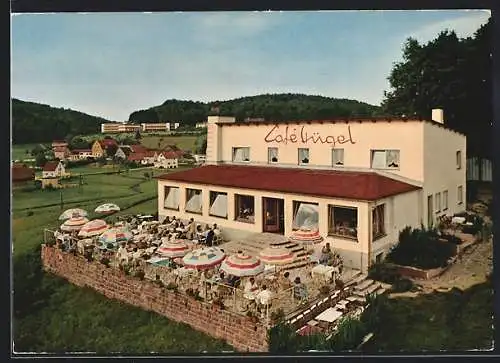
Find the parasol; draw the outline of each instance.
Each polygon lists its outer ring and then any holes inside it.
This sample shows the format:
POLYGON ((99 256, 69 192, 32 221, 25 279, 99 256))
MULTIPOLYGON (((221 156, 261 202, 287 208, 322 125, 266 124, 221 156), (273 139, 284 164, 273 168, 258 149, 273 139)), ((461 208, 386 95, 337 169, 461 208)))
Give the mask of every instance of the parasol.
POLYGON ((89 237, 101 235, 104 232, 109 228, 107 224, 104 220, 98 219, 96 219, 86 223, 80 230, 78 236, 83 237, 89 237))
POLYGON ((220 248, 216 247, 206 247, 204 248, 198 249, 190 252, 185 255, 182 260, 184 267, 188 268, 201 269, 199 270, 209 269, 221 263, 226 257, 224 253, 220 248))
POLYGON ((171 258, 182 257, 186 255, 189 250, 189 246, 185 242, 185 241, 181 239, 176 239, 178 240, 171 241, 164 243, 158 248, 157 253, 162 256, 171 258))
POLYGON ((124 228, 116 227, 106 230, 99 238, 99 242, 103 248, 107 248, 107 244, 112 244, 116 248, 120 243, 129 241, 133 236, 131 232, 124 228))
POLYGON ((79 231, 89 220, 86 218, 82 216, 83 217, 74 217, 70 218, 63 223, 60 227, 62 231, 70 232, 75 231, 79 231))
POLYGON ((305 244, 312 244, 319 243, 323 241, 323 237, 320 235, 318 230, 306 230, 302 229, 300 230, 294 231, 290 237, 290 241, 297 242, 305 244))
POLYGON ((254 276, 264 271, 265 265, 257 258, 241 253, 230 256, 223 261, 220 269, 228 274, 241 277, 246 276, 254 276))
POLYGON ((77 208, 73 208, 65 211, 60 215, 59 220, 66 220, 75 217, 85 217, 89 214, 83 209, 77 208))
POLYGON ((262 262, 266 264, 275 265, 285 264, 293 262, 295 258, 294 254, 287 249, 283 247, 269 247, 262 250, 259 255, 262 262))
POLYGON ((111 203, 106 203, 97 207, 95 210, 96 213, 105 214, 110 214, 115 212, 120 211, 120 207, 118 205, 111 203))

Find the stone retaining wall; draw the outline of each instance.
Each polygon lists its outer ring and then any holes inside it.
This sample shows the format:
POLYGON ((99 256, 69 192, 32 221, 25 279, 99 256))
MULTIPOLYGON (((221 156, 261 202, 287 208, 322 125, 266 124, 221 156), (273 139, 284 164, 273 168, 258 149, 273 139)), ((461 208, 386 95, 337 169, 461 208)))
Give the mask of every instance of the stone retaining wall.
POLYGON ((243 352, 267 352, 269 348, 267 338, 267 327, 259 323, 252 322, 250 318, 212 306, 212 305, 173 291, 167 290, 147 280, 140 280, 125 274, 120 270, 107 267, 97 262, 88 262, 82 257, 63 252, 53 247, 43 245, 41 254, 42 264, 45 270, 62 277, 76 285, 89 287, 109 298, 115 299, 148 310, 153 311, 175 321, 185 323, 198 330, 216 338, 225 340, 237 350, 243 352))

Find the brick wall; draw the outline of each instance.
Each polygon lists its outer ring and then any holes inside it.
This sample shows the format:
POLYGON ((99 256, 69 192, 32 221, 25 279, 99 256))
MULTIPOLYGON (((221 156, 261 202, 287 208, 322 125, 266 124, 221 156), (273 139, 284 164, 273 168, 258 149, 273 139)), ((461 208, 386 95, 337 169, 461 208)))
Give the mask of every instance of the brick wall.
POLYGON ((108 268, 97 262, 88 262, 82 257, 62 252, 56 248, 43 245, 41 255, 43 267, 47 271, 63 277, 75 285, 89 287, 109 298, 115 299, 144 309, 153 311, 177 322, 183 322, 198 330, 216 338, 225 340, 237 350, 243 352, 268 352, 267 328, 259 323, 253 323, 248 317, 214 307, 210 304, 195 300, 190 297, 164 289, 147 280, 142 280, 126 275, 122 271, 112 268, 108 268))

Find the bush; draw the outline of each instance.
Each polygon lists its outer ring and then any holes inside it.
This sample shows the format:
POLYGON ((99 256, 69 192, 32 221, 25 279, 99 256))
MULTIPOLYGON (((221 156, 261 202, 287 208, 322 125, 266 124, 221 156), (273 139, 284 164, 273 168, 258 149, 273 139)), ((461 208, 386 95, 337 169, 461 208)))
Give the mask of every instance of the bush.
POLYGON ((393 265, 385 263, 379 263, 371 266, 369 270, 368 275, 370 279, 378 281, 389 284, 393 284, 402 277, 401 276, 397 269, 397 267, 393 265))
POLYGON ((461 244, 463 241, 459 238, 456 236, 447 234, 443 234, 442 233, 441 238, 445 239, 449 242, 454 244, 457 245, 461 244))
POLYGON ((397 279, 392 286, 391 291, 397 293, 407 292, 412 290, 414 287, 414 283, 410 279, 401 277, 403 278, 401 278, 397 279))
POLYGON ((424 269, 443 267, 447 265, 448 261, 455 253, 455 247, 450 243, 443 242, 439 241, 439 236, 436 229, 414 229, 407 227, 400 232, 398 244, 392 248, 387 257, 386 261, 402 265, 411 266, 424 269))

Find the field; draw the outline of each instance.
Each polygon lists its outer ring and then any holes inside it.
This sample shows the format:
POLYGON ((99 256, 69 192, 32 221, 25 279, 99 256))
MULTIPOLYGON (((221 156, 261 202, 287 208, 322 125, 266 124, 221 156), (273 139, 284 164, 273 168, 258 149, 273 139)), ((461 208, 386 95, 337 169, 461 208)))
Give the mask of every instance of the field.
MULTIPOLYGON (((12 160, 18 160, 34 158, 31 155, 26 153, 27 150, 30 151, 35 148, 35 146, 40 144, 20 144, 16 145, 12 145, 12 160)), ((49 146, 49 143, 43 143, 43 145, 49 146)))
MULTIPOLYGON (((57 227, 61 223, 58 218, 62 210, 73 207, 80 207, 89 211, 91 218, 96 216, 91 211, 99 204, 105 202, 117 203, 123 210, 118 214, 141 213, 155 213, 157 209, 156 180, 144 178, 144 170, 132 171, 116 174, 85 175, 84 186, 62 190, 64 206, 60 205, 60 191, 38 190, 15 190, 13 196, 13 217, 12 224, 14 251, 14 290, 15 302, 14 333, 15 351, 20 352, 57 352, 78 351, 108 353, 113 351, 134 354, 146 354, 153 351, 164 353, 199 353, 205 351, 214 352, 232 349, 224 343, 200 333, 183 324, 174 323, 163 317, 114 301, 109 300, 91 290, 78 288, 55 276, 42 273, 40 267, 39 248, 43 240, 43 228, 57 227)), ((156 170, 156 174, 166 172, 156 170)))
POLYGON ((141 142, 144 146, 153 149, 161 149, 168 145, 175 145, 183 150, 189 150, 194 151, 195 142, 198 136, 150 136, 144 135, 141 142))

